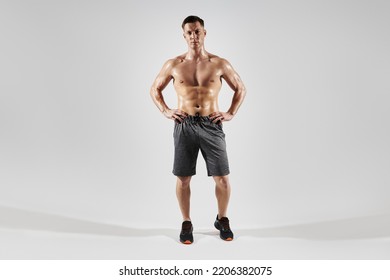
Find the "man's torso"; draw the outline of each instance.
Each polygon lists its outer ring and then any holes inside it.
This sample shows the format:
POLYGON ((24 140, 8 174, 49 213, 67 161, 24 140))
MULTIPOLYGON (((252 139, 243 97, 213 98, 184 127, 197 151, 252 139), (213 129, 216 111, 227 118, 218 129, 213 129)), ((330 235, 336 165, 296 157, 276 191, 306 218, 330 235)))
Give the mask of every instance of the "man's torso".
POLYGON ((178 109, 182 110, 190 115, 198 114, 204 116, 219 111, 218 104, 218 95, 222 85, 222 63, 219 57, 209 54, 209 58, 198 61, 186 60, 184 55, 176 58, 172 70, 173 83, 178 97, 178 109))

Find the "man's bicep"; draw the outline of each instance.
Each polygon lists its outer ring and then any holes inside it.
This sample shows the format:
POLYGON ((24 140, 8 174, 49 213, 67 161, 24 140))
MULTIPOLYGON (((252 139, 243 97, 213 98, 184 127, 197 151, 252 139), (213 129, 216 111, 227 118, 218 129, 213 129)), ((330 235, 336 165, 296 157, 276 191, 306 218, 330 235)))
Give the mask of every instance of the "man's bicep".
POLYGON ((157 90, 162 91, 168 84, 172 79, 172 77, 171 75, 163 74, 159 74, 156 78, 153 84, 153 88, 155 88, 157 90))
POLYGON ((233 68, 229 62, 225 60, 224 62, 223 69, 223 73, 222 77, 232 89, 236 91, 239 89, 244 87, 243 83, 239 75, 233 68))
POLYGON ((153 87, 158 90, 162 91, 168 84, 173 78, 171 73, 172 71, 172 65, 171 61, 167 61, 162 68, 160 72, 156 78, 153 84, 153 87))

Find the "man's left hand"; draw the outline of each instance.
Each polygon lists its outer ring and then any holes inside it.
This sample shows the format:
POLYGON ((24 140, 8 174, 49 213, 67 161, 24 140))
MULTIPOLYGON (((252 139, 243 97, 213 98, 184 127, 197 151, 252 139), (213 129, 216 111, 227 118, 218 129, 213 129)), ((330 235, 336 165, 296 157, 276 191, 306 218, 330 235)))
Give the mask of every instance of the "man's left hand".
POLYGON ((209 116, 212 122, 215 123, 219 123, 227 121, 229 121, 233 118, 233 114, 226 112, 215 112, 209 115, 209 116))

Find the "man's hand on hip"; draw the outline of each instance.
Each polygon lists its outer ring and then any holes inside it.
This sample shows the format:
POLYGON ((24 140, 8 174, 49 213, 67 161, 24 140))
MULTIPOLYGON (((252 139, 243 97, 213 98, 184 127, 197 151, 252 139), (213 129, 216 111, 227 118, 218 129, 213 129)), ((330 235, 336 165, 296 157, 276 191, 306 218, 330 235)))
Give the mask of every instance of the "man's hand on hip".
POLYGON ((182 123, 184 120, 188 115, 187 113, 178 109, 169 109, 163 112, 164 116, 177 122, 178 123, 182 123))
POLYGON ((219 123, 227 121, 229 121, 233 118, 233 114, 226 112, 215 112, 209 115, 209 116, 213 123, 219 123))

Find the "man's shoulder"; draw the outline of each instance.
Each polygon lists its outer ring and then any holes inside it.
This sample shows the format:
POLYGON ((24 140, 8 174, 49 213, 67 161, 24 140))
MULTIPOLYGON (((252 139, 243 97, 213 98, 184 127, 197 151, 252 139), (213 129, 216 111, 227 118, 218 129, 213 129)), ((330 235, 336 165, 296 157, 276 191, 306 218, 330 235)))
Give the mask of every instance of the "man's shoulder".
POLYGON ((228 60, 219 56, 209 53, 209 57, 210 61, 215 63, 221 66, 224 66, 229 64, 228 60))
POLYGON ((182 56, 178 56, 167 60, 164 64, 162 68, 162 72, 163 71, 166 73, 171 73, 175 67, 183 61, 183 60, 182 56))
POLYGON ((165 64, 172 66, 172 67, 178 64, 183 62, 185 58, 185 55, 180 55, 178 56, 177 56, 173 58, 167 60, 165 64))

